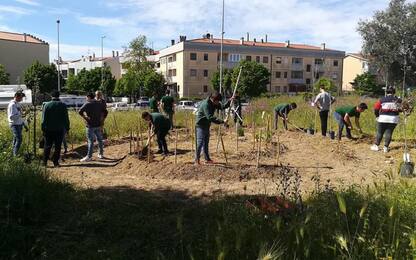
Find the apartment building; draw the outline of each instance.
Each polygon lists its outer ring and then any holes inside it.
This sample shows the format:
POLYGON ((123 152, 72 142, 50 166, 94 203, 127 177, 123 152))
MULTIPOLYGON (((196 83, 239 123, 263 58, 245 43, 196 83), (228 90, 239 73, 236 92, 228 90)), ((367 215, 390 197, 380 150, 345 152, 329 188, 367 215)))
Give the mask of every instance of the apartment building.
POLYGON ((61 73, 64 79, 68 78, 70 74, 77 75, 80 71, 84 69, 89 70, 96 68, 109 67, 113 76, 117 79, 120 79, 124 71, 122 65, 124 61, 124 56, 119 56, 119 51, 113 51, 112 56, 108 57, 98 57, 94 54, 89 56, 83 56, 79 59, 71 61, 60 61, 60 67, 61 73))
MULTIPOLYGON (((224 68, 233 68, 242 60, 256 61, 266 67, 271 73, 268 89, 270 93, 292 93, 308 91, 316 80, 323 76, 331 78, 340 90, 342 85, 343 61, 346 52, 328 49, 323 45, 318 47, 308 45, 287 43, 274 43, 262 40, 248 41, 248 37, 239 40, 225 39, 223 43, 223 62, 224 68)), ((156 69, 165 76, 169 87, 177 92, 180 97, 189 97, 193 96, 202 97, 207 95, 211 90, 211 76, 219 69, 220 59, 220 46, 221 40, 213 38, 209 33, 201 39, 186 40, 186 36, 181 36, 178 42, 172 41, 170 46, 160 51, 153 59, 156 63, 156 69)))
POLYGON ((353 86, 352 84, 355 78, 359 75, 361 75, 369 71, 369 60, 362 55, 362 54, 349 53, 345 56, 344 61, 342 89, 344 91, 350 92, 348 91, 353 91, 353 86))
POLYGON ((8 32, 4 32, 0 31, 0 64, 4 65, 7 73, 9 73, 10 84, 19 84, 23 83, 24 71, 36 61, 38 61, 43 64, 49 64, 49 44, 46 42, 30 34, 23 33, 23 34, 8 32))

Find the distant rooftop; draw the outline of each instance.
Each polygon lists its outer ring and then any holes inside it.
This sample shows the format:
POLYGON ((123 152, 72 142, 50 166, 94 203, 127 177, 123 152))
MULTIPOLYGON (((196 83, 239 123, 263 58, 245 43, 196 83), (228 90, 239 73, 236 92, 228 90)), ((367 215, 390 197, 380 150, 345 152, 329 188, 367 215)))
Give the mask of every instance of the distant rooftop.
MULTIPOLYGON (((228 39, 224 39, 223 42, 224 45, 233 45, 254 46, 261 47, 282 48, 300 49, 309 50, 321 50, 321 46, 315 46, 303 44, 290 43, 283 43, 267 42, 263 41, 263 42, 259 41, 253 42, 255 41, 248 41, 244 40, 242 43, 240 40, 228 39)), ((196 39, 190 40, 187 42, 204 43, 217 44, 221 44, 221 39, 213 38, 200 38, 196 39)), ((326 48, 326 50, 331 50, 327 48, 326 48)))
POLYGON ((25 42, 39 44, 48 44, 48 43, 30 34, 28 34, 22 33, 24 34, 8 32, 0 31, 0 40, 4 40, 21 42, 25 42))

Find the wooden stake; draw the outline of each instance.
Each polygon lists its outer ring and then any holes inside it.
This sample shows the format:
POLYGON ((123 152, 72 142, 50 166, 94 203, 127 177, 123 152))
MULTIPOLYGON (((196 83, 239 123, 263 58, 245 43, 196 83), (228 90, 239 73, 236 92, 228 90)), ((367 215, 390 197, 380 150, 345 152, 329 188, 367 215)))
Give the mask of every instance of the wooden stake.
POLYGON ((151 132, 151 127, 149 127, 148 134, 148 138, 147 159, 148 164, 150 164, 150 159, 151 161, 150 156, 152 147, 151 132))
POLYGON ((277 153, 276 162, 276 166, 280 165, 279 164, 280 158, 280 137, 278 133, 277 138, 277 153))
POLYGON ((252 150, 255 150, 256 144, 256 124, 254 120, 253 121, 253 146, 252 150))
POLYGON ((174 160, 176 166, 177 163, 177 146, 178 136, 178 132, 176 128, 175 133, 175 141, 174 156, 174 160))
POLYGON ((113 115, 113 119, 115 127, 115 128, 117 132, 118 139, 120 139, 120 132, 116 121, 115 114, 114 112, 113 115))
POLYGON ((219 147, 221 136, 221 125, 218 126, 217 135, 217 141, 216 152, 219 153, 219 147))
POLYGON ((130 130, 130 134, 129 145, 129 154, 132 154, 132 130, 130 130))
POLYGON ((220 135, 220 139, 222 147, 223 153, 225 158, 226 164, 228 164, 228 160, 224 144, 223 140, 222 135, 220 135))
POLYGON ((259 168, 260 164, 261 147, 261 143, 262 129, 260 129, 260 133, 259 137, 257 154, 257 168, 259 168))
POLYGON ((239 125, 238 119, 236 123, 235 122, 236 132, 236 151, 238 155, 239 143, 239 139, 238 141, 239 135, 238 129, 239 125))

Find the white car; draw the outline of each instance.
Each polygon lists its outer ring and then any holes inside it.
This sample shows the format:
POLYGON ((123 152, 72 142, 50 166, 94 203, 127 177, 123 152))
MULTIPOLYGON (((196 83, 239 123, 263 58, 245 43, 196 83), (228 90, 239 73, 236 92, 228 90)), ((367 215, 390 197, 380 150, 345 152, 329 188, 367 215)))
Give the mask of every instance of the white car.
POLYGON ((184 101, 179 101, 179 103, 176 107, 177 110, 186 110, 195 111, 196 109, 194 105, 195 103, 192 101, 186 100, 182 100, 184 101))
POLYGON ((128 111, 129 109, 129 107, 127 103, 123 102, 118 102, 120 103, 113 103, 112 108, 113 111, 128 111))

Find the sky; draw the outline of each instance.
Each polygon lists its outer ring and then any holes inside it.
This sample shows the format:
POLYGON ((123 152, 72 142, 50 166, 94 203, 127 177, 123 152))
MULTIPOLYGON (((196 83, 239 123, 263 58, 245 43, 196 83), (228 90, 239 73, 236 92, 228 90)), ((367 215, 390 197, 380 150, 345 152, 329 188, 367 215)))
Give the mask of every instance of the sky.
MULTIPOLYGON (((50 60, 57 59, 57 20, 60 19, 60 52, 63 60, 75 59, 85 55, 101 55, 101 37, 104 36, 104 56, 111 55, 112 50, 120 51, 137 35, 147 35, 149 46, 157 50, 168 46, 171 39, 179 39, 179 35, 186 35, 188 39, 197 38, 208 32, 219 38, 221 30, 222 0, 56 0, 0 0, 0 31, 7 31, 32 34, 50 43, 50 60)), ((289 40, 294 43, 317 45, 325 43, 328 48, 351 52, 359 52, 361 48, 361 39, 357 31, 357 25, 360 20, 370 19, 375 11, 385 9, 388 5, 389 0, 225 0, 225 38, 239 39, 249 32, 251 38, 262 39, 267 33, 269 41, 282 42, 289 40)))

